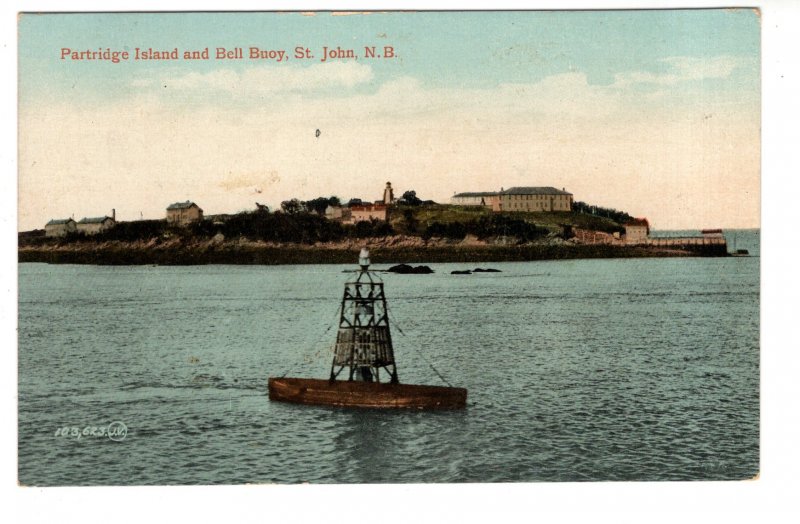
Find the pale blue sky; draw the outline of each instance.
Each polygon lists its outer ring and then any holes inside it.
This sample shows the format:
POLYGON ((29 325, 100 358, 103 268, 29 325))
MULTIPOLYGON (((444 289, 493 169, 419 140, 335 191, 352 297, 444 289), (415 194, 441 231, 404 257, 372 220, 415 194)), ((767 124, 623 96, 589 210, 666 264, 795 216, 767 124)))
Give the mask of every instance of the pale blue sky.
MULTIPOLYGON (((757 65, 759 49, 759 18, 751 8, 702 10, 545 12, 397 13, 344 16, 260 13, 229 13, 24 15, 20 22, 20 72, 23 102, 45 93, 61 98, 100 102, 128 93, 131 78, 188 65, 174 62, 139 62, 119 65, 102 62, 69 63, 59 60, 59 48, 92 49, 99 47, 131 50, 135 47, 194 49, 257 45, 269 49, 342 45, 361 50, 365 45, 391 44, 398 51, 397 61, 370 61, 375 77, 363 89, 373 88, 395 76, 410 76, 422 82, 424 87, 492 87, 502 83, 531 83, 556 74, 572 71, 585 72, 589 85, 613 84, 615 74, 630 71, 664 73, 671 67, 660 59, 678 56, 704 58, 720 56, 750 57, 757 65)), ((706 80, 701 86, 711 89, 734 88, 758 92, 758 68, 738 69, 732 78, 717 82, 706 80)), ((208 61, 191 63, 192 71, 203 72, 221 68, 238 69, 254 66, 253 61, 208 61)), ((286 65, 307 66, 314 62, 289 61, 286 65)), ((255 65, 276 66, 274 62, 255 65)))
POLYGON ((24 14, 19 21, 20 175, 20 229, 39 227, 52 217, 101 215, 115 208, 120 219, 161 218, 165 206, 174 201, 195 200, 210 214, 252 209, 255 200, 274 206, 289 198, 309 199, 322 195, 378 199, 387 179, 401 192, 412 189, 422 196, 445 203, 453 193, 522 185, 567 187, 577 199, 648 217, 655 228, 756 227, 760 220, 760 18, 751 8, 706 10, 497 12, 401 12, 346 15, 283 13, 24 14), (251 46, 269 49, 311 48, 316 60, 261 61, 243 60, 105 62, 60 60, 60 48, 130 50, 141 48, 194 50, 251 46), (365 46, 393 45, 397 58, 319 63, 323 46, 351 48, 360 56, 365 46))

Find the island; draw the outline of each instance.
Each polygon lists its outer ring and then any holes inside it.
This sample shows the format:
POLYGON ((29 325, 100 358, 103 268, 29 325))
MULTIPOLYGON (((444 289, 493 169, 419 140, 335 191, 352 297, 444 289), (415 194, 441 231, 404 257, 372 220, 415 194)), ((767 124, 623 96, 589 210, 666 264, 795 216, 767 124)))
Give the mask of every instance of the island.
POLYGON ((648 220, 631 217, 627 213, 572 201, 570 193, 553 190, 570 198, 558 209, 550 198, 550 209, 535 208, 535 199, 521 199, 527 206, 514 210, 514 194, 510 192, 507 207, 503 207, 503 193, 486 193, 477 200, 474 194, 457 194, 449 205, 419 200, 412 191, 395 200, 388 182, 383 201, 367 203, 354 199, 344 205, 335 197, 322 197, 309 201, 289 200, 273 211, 257 202, 255 209, 232 214, 205 216, 196 202, 179 202, 169 205, 164 220, 117 221, 113 211, 111 216, 80 219, 52 219, 43 229, 21 232, 18 236, 18 262, 123 265, 149 264, 170 265, 217 264, 348 264, 356 251, 368 246, 375 264, 394 264, 456 262, 463 263, 593 258, 728 256, 727 246, 721 230, 706 230, 699 236, 663 238, 651 237, 648 220))

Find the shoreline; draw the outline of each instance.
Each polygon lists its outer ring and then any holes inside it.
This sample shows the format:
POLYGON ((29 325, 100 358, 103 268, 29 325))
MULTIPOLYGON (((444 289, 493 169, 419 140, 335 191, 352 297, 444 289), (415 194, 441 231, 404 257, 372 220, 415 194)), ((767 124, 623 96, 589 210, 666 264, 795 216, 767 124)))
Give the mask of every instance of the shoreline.
POLYGON ((684 246, 679 249, 648 246, 623 246, 590 244, 455 245, 392 246, 374 242, 363 242, 356 245, 330 245, 326 246, 293 244, 272 245, 248 242, 202 243, 173 243, 162 245, 116 242, 82 242, 41 246, 18 246, 18 263, 83 264, 106 265, 196 265, 219 264, 253 265, 316 264, 351 264, 362 246, 370 248, 372 263, 388 264, 411 263, 465 263, 609 258, 700 257, 728 257, 727 246, 684 246))

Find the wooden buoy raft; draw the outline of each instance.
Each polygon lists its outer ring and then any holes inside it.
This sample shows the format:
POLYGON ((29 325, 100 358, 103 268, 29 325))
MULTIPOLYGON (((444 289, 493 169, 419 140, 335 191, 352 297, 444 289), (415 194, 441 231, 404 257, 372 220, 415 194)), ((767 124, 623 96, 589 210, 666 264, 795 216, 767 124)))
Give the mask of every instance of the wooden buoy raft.
POLYGON ((369 271, 369 251, 365 248, 360 252, 357 278, 345 283, 339 318, 339 325, 329 379, 271 377, 268 381, 269 400, 304 404, 346 407, 369 408, 458 409, 466 406, 467 390, 463 388, 439 386, 400 384, 392 341, 384 284, 377 275, 369 271))

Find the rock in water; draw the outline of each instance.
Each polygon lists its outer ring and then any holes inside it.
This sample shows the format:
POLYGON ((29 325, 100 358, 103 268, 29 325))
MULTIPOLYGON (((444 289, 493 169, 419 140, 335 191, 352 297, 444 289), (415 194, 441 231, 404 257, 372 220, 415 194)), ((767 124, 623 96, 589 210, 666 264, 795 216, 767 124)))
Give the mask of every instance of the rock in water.
POLYGON ((435 272, 429 267, 424 265, 413 267, 409 265, 405 264, 395 265, 391 267, 386 271, 401 274, 429 274, 435 272))

